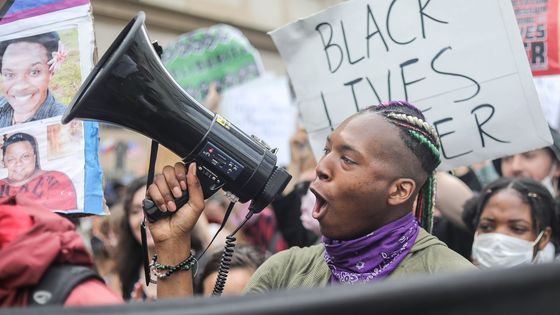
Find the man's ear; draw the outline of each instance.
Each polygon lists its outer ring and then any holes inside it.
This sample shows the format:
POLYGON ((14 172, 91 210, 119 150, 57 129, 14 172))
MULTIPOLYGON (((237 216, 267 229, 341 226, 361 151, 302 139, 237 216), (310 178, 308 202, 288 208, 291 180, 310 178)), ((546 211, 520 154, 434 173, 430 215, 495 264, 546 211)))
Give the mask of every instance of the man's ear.
POLYGON ((416 188, 416 184, 414 180, 409 178, 399 178, 392 183, 389 189, 387 204, 394 206, 400 205, 408 201, 414 192, 416 188))

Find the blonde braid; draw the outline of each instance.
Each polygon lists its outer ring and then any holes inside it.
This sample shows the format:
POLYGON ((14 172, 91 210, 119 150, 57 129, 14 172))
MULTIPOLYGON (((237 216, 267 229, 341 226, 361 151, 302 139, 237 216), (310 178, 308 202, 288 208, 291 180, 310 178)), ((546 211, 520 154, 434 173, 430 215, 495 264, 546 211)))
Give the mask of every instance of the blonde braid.
POLYGON ((435 142, 435 146, 439 146, 439 138, 437 133, 435 129, 429 124, 423 120, 417 117, 404 114, 392 113, 392 112, 385 115, 388 117, 407 122, 412 125, 414 125, 421 128, 427 132, 428 132, 435 142))

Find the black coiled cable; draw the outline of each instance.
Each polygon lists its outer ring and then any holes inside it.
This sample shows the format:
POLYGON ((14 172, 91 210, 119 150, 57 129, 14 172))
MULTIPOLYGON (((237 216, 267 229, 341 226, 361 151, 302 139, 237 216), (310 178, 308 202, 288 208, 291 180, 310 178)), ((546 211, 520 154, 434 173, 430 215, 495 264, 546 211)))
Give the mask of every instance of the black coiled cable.
POLYGON ((226 236, 225 247, 220 261, 220 265, 217 273, 218 273, 214 289, 212 295, 216 296, 220 296, 222 294, 227 278, 230 268, 234 251, 236 238, 232 235, 226 236))
POLYGON ((219 296, 222 294, 227 278, 230 269, 232 258, 234 251, 236 238, 234 236, 245 224, 252 216, 253 212, 250 210, 245 219, 230 235, 226 237, 225 247, 220 261, 220 265, 218 269, 218 274, 212 295, 215 296, 219 296))

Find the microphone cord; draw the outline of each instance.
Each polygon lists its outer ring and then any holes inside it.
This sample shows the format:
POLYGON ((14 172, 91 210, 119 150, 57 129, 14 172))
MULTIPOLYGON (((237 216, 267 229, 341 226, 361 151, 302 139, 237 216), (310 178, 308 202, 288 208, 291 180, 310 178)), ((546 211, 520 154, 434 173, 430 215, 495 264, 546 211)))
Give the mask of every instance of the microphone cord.
POLYGON ((222 294, 227 278, 230 269, 232 258, 234 252, 235 244, 236 239, 234 235, 247 223, 254 213, 253 211, 249 211, 244 220, 230 235, 226 237, 225 247, 221 258, 220 265, 218 269, 218 274, 212 295, 215 296, 219 296, 222 294))

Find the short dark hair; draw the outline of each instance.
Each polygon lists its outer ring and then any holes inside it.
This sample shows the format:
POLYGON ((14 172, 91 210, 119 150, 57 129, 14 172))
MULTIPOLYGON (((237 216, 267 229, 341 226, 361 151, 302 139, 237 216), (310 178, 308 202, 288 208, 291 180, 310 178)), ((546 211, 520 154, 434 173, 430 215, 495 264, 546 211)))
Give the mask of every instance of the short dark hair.
POLYGON ((478 195, 468 200, 465 204, 462 216, 464 222, 474 234, 480 221, 480 217, 484 209, 490 198, 500 191, 508 189, 513 189, 518 193, 523 203, 527 204, 531 210, 532 225, 534 230, 538 232, 543 230, 547 227, 551 227, 552 233, 551 241, 557 249, 559 245, 558 222, 556 215, 556 201, 547 188, 538 182, 529 178, 518 178, 504 177, 496 180, 487 185, 478 195))
POLYGON ((40 169, 40 163, 39 152, 37 146, 37 141, 33 136, 26 133, 19 132, 13 134, 4 140, 2 147, 2 155, 4 159, 4 157, 8 146, 18 142, 22 142, 26 141, 30 143, 34 152, 35 158, 35 163, 36 169, 40 169))
MULTIPOLYGON (((236 268, 247 268, 255 270, 268 258, 269 254, 255 246, 243 244, 236 246, 230 261, 229 270, 236 268)), ((212 253, 205 265, 204 265, 201 276, 197 279, 196 288, 197 293, 203 293, 203 288, 202 286, 205 279, 211 274, 219 271, 223 251, 219 250, 212 253)))
POLYGON ((52 32, 44 33, 31 36, 25 37, 16 38, 0 42, 0 70, 2 67, 2 62, 4 54, 8 46, 15 43, 23 42, 36 43, 40 44, 46 48, 47 52, 47 59, 51 58, 53 52, 58 51, 60 38, 57 32, 52 32))

